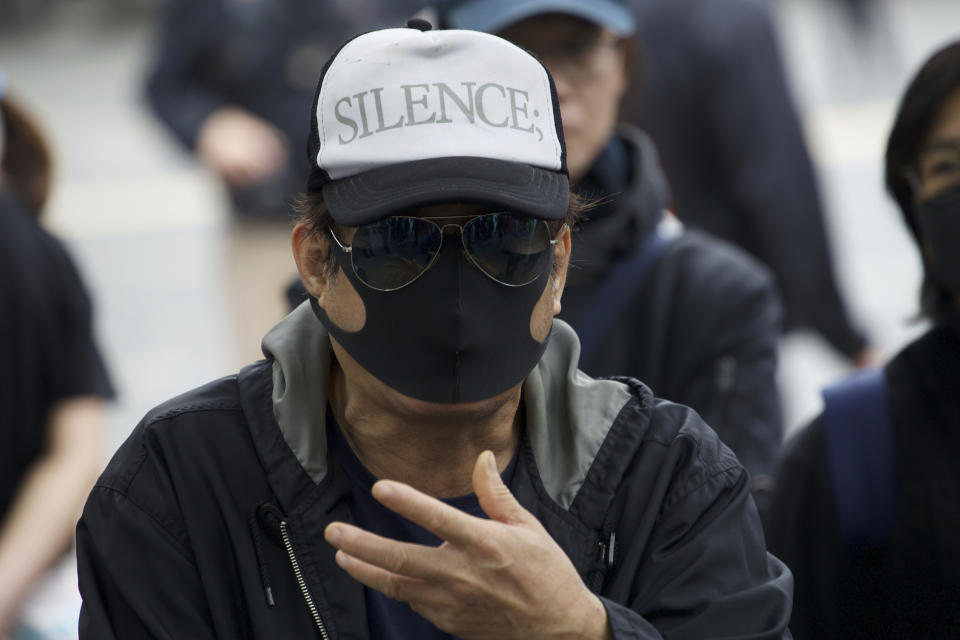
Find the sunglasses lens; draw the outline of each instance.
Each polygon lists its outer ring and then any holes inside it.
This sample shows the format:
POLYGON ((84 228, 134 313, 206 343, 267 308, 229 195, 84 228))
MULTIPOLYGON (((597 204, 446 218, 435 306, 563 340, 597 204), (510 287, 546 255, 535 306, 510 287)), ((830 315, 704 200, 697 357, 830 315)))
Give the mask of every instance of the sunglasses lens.
POLYGON ((372 288, 385 291, 395 290, 413 281, 429 267, 438 252, 442 237, 440 230, 433 224, 421 219, 409 217, 390 217, 375 223, 358 228, 351 241, 353 266, 358 278, 372 288))
POLYGON ((551 263, 552 257, 549 229, 543 221, 504 213, 497 213, 476 217, 463 227, 463 244, 478 267, 494 279, 506 285, 518 286, 527 284, 537 279, 551 263))

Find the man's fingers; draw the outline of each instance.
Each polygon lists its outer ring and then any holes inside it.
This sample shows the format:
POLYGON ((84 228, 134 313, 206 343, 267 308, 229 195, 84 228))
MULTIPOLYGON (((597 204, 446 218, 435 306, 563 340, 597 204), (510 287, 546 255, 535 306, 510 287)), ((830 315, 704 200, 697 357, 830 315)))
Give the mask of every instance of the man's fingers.
POLYGON ((325 529, 325 538, 333 546, 358 560, 397 575, 420 579, 437 579, 439 564, 436 559, 437 549, 422 545, 400 542, 371 533, 357 527, 343 523, 332 523, 325 529))
POLYGON ((476 538, 477 525, 483 521, 467 514, 439 500, 422 493, 405 484, 393 481, 381 480, 374 484, 372 491, 374 497, 386 507, 426 529, 446 541, 458 546, 467 546, 473 543, 476 538))
POLYGON ((392 573, 387 570, 364 561, 347 553, 339 549, 336 554, 336 563, 359 582, 382 593, 388 597, 399 601, 410 602, 418 602, 425 598, 430 586, 427 582, 419 579, 392 573))
POLYGON ((501 479, 494 454, 490 450, 482 452, 475 463, 472 479, 474 490, 482 509, 493 520, 510 524, 523 523, 533 518, 517 501, 508 488, 501 479))

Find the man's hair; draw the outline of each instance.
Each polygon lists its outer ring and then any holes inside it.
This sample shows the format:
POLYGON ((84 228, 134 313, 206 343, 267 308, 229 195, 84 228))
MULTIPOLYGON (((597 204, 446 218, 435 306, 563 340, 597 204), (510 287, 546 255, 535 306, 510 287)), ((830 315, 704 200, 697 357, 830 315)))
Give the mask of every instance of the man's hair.
MULTIPOLYGON (((295 222, 306 226, 309 235, 324 236, 330 228, 336 225, 324 202, 321 192, 300 193, 294 200, 293 207, 296 217, 295 222)), ((582 198, 571 192, 567 210, 563 218, 559 220, 545 221, 553 238, 559 232, 564 224, 573 230, 579 222, 586 207, 582 198)), ((313 258, 323 263, 313 265, 328 275, 336 274, 336 262, 332 251, 328 251, 325 257, 317 256, 313 258)))
MULTIPOLYGON (((911 174, 915 175, 921 143, 928 133, 933 119, 947 97, 960 87, 960 42, 956 42, 941 49, 926 62, 910 83, 901 101, 888 141, 885 158, 885 177, 887 190, 899 206, 905 223, 922 250, 923 238, 915 212, 915 183, 911 178, 911 174)), ((924 278, 920 293, 921 301, 921 314, 936 319, 942 318, 947 311, 955 307, 954 300, 955 295, 934 279, 924 257, 924 278)))

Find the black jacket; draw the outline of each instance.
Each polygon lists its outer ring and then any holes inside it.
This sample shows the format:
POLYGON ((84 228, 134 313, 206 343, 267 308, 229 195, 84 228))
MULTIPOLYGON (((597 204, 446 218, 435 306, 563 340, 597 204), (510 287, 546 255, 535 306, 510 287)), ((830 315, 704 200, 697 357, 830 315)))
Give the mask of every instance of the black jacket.
POLYGON ((823 208, 797 111, 790 94, 768 6, 753 0, 632 0, 637 20, 637 39, 643 51, 644 69, 623 117, 647 130, 659 148, 675 200, 676 213, 683 222, 740 246, 770 267, 783 298, 786 329, 805 328, 815 331, 840 352, 851 357, 867 344, 863 331, 852 323, 836 281, 823 208))
MULTIPOLYGON (((667 246, 636 283, 617 288, 629 301, 594 352, 581 359, 581 369, 594 376, 627 375, 643 380, 658 396, 695 408, 754 475, 771 474, 782 439, 781 407, 775 380, 781 309, 773 282, 764 268, 737 248, 698 232, 685 231, 667 246)), ((619 192, 612 195, 599 213, 587 211, 588 219, 574 235, 571 262, 560 316, 580 332, 589 317, 608 313, 609 299, 595 301, 595 295, 611 269, 638 247, 663 222, 666 203, 662 175, 653 145, 640 131, 624 125, 618 135, 627 152, 627 177, 619 192)))
MULTIPOLYGON (((305 416, 306 405, 325 406, 311 383, 300 412, 285 414, 284 400, 296 391, 298 380, 292 376, 309 356, 329 363, 329 342, 306 304, 280 324, 298 324, 313 337, 287 342, 287 355, 261 362, 162 405, 148 415, 119 450, 91 494, 78 527, 78 564, 83 605, 79 636, 84 639, 317 638, 320 619, 329 638, 367 638, 363 588, 335 565, 333 548, 323 541, 322 528, 333 519, 349 521, 346 479, 337 465, 305 453, 289 426, 281 427, 274 416, 291 415, 323 430, 323 411, 305 416)), ((510 490, 539 519, 572 560, 586 584, 604 599, 615 638, 780 638, 785 632, 791 589, 790 571, 766 552, 745 469, 690 409, 653 398, 648 388, 634 381, 595 381, 576 371, 576 336, 558 322, 545 357, 524 384, 527 427, 510 490)))
POLYGON ((824 424, 820 416, 790 442, 778 472, 775 493, 766 528, 771 549, 787 562, 796 574, 795 606, 791 628, 798 638, 960 638, 960 537, 960 473, 957 465, 960 449, 960 321, 935 328, 900 352, 886 367, 890 408, 894 429, 895 470, 887 470, 897 478, 897 516, 891 532, 877 543, 853 544, 843 538, 836 509, 832 479, 828 467, 824 424))

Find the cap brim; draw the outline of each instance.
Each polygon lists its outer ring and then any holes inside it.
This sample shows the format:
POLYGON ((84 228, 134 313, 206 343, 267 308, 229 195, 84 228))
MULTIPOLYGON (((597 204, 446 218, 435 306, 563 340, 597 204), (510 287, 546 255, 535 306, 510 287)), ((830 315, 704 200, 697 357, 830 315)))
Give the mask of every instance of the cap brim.
POLYGON ((623 36, 631 36, 635 30, 635 19, 631 11, 624 5, 604 0, 592 0, 588 3, 581 0, 487 0, 483 2, 465 2, 449 10, 447 17, 449 27, 496 33, 511 25, 535 15, 550 13, 561 13, 575 16, 610 29, 623 36))
POLYGON ((400 212, 425 206, 450 203, 480 203, 503 207, 514 212, 549 220, 564 218, 569 204, 569 181, 565 173, 507 161, 473 157, 452 157, 421 160, 380 167, 357 175, 326 183, 322 189, 325 204, 335 221, 346 226, 363 225, 400 212))

